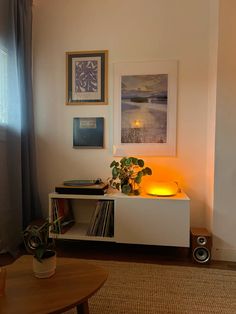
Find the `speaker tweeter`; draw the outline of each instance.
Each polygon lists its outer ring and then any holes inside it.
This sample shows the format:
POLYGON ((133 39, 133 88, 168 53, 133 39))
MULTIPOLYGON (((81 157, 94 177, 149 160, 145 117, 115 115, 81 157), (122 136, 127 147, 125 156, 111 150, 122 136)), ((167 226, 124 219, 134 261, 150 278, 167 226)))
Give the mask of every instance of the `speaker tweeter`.
POLYGON ((203 228, 191 228, 191 249, 192 257, 195 262, 203 264, 205 263, 209 263, 211 259, 212 238, 211 234, 207 229, 203 228))

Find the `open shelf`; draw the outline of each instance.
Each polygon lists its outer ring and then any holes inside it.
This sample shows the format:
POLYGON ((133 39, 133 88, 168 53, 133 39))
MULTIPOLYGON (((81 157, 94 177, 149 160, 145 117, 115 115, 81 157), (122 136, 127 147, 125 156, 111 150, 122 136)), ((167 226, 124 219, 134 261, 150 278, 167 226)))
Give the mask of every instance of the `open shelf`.
POLYGON ((86 235, 89 225, 88 223, 75 223, 74 225, 63 234, 60 234, 50 233, 50 237, 57 239, 63 239, 82 240, 102 241, 110 242, 114 242, 114 237, 110 237, 94 236, 88 236, 86 235))

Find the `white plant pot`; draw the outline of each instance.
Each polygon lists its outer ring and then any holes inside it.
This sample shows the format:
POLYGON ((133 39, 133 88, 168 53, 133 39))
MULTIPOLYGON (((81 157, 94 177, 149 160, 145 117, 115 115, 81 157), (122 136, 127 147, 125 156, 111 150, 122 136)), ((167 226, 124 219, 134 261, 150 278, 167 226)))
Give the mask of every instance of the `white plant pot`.
POLYGON ((43 258, 41 262, 39 262, 34 256, 33 259, 33 270, 35 277, 40 278, 48 278, 54 275, 56 268, 56 252, 52 251, 51 251, 53 255, 52 256, 43 258))

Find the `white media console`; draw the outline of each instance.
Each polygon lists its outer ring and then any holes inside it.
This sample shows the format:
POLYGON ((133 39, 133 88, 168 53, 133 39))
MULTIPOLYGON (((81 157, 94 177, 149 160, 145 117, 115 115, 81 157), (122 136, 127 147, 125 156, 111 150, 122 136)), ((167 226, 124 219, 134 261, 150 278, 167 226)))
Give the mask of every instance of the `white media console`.
POLYGON ((52 217, 53 205, 54 200, 65 199, 70 205, 73 212, 75 223, 69 230, 62 234, 50 233, 50 236, 60 239, 88 240, 97 241, 107 241, 121 243, 154 245, 188 247, 190 242, 190 201, 186 194, 182 192, 170 197, 159 197, 146 195, 142 196, 128 196, 118 192, 114 192, 103 195, 75 195, 52 193, 49 194, 49 217, 52 217), (99 201, 111 201, 114 209, 114 228, 112 236, 100 236, 88 235, 87 231, 98 202, 99 201))

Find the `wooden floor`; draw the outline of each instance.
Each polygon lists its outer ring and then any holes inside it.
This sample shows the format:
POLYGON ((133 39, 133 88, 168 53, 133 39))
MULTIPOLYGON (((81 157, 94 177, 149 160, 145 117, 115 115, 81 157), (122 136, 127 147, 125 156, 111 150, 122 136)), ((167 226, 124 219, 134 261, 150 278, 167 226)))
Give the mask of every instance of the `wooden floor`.
MULTIPOLYGON (((90 259, 109 260, 126 261, 148 263, 155 263, 169 265, 195 266, 200 267, 218 268, 221 269, 236 270, 236 262, 216 261, 211 260, 210 264, 200 264, 193 261, 190 249, 186 248, 151 246, 139 245, 119 244, 107 242, 74 241, 68 240, 57 240, 56 245, 57 256, 90 259)), ((17 256, 13 257, 8 254, 0 254, 0 266, 6 265, 12 263, 16 257, 26 253, 23 247, 21 247, 17 256)))

